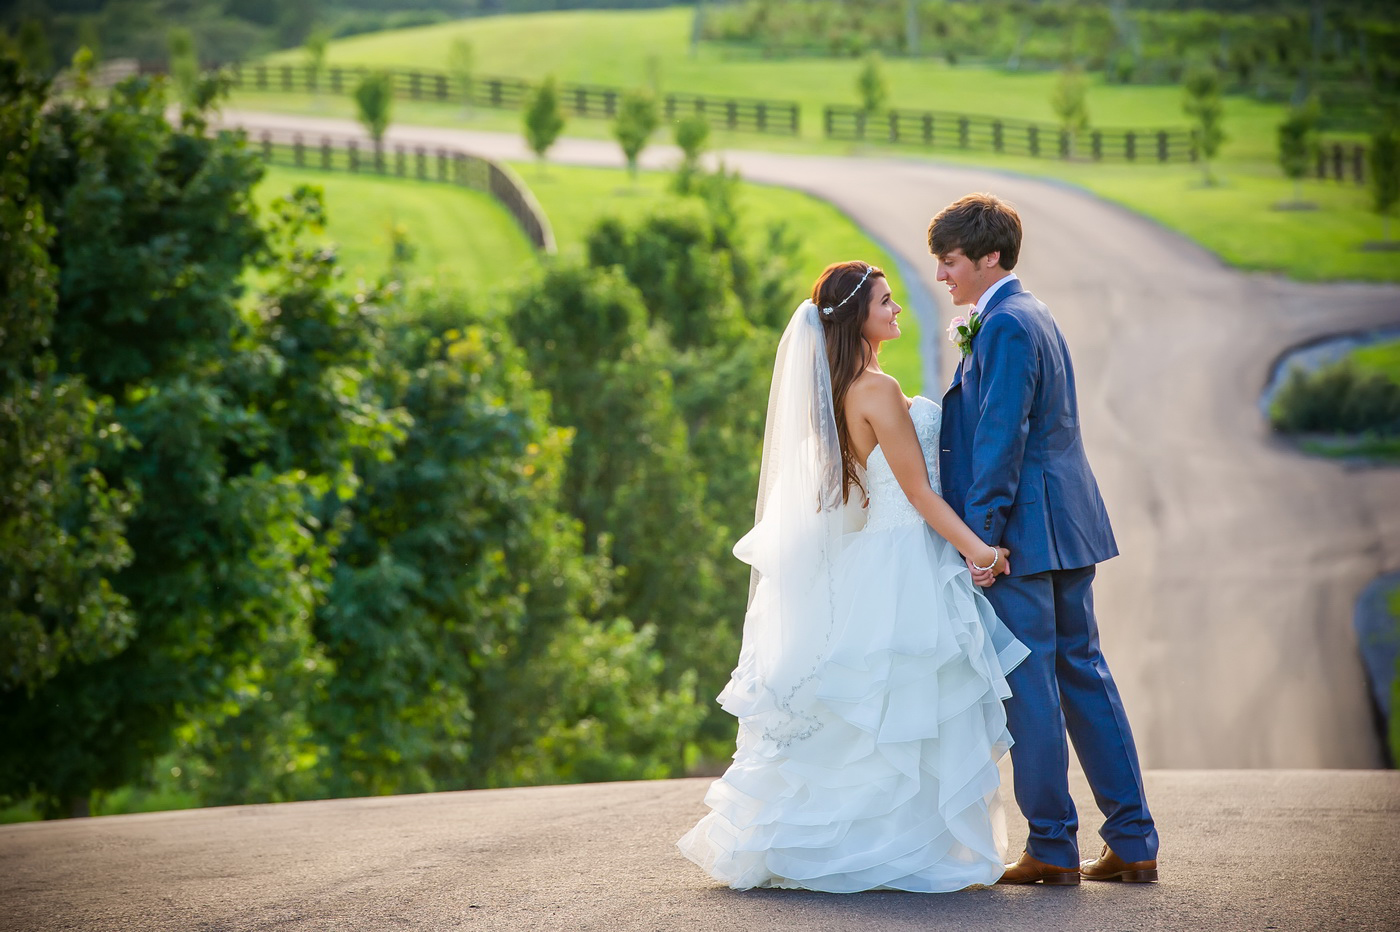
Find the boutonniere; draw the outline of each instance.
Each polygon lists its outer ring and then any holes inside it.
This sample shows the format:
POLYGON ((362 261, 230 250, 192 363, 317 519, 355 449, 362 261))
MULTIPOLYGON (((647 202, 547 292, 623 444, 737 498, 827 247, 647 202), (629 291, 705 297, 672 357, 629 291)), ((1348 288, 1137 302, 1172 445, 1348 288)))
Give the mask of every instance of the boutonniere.
POLYGON ((970 354, 972 339, 982 327, 982 318, 978 311, 974 311, 967 317, 957 316, 952 319, 947 331, 948 339, 958 347, 962 356, 965 357, 970 354))

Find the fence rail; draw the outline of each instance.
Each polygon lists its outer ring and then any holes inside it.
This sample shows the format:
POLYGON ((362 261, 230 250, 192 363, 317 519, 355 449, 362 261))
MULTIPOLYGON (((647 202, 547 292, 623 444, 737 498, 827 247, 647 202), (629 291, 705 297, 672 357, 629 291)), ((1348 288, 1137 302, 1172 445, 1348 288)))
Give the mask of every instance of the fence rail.
MULTIPOLYGON (((800 106, 791 101, 667 92, 659 101, 667 120, 691 114, 705 118, 712 127, 729 131, 796 136, 800 130, 800 106)), ((492 109, 524 109, 537 84, 510 77, 474 76, 468 81, 446 72, 390 69, 394 96, 403 99, 451 102, 492 109)), ((256 62, 222 64, 235 88, 269 92, 350 94, 362 77, 377 70, 366 66, 328 66, 318 71, 305 64, 272 64, 256 62)), ((616 117, 624 89, 599 85, 563 83, 558 86, 561 108, 576 117, 611 119, 616 117)), ((164 72, 164 64, 144 63, 142 73, 164 72)))
POLYGON ((254 143, 256 150, 268 164, 322 170, 381 175, 447 183, 487 193, 504 206, 520 226, 536 249, 546 252, 555 252, 555 242, 549 221, 528 189, 508 170, 489 159, 462 151, 439 146, 386 144, 377 150, 369 138, 317 135, 310 142, 302 133, 258 131, 254 143))
POLYGON ((824 126, 826 138, 856 141, 871 140, 933 148, 957 149, 1045 158, 1084 158, 1099 161, 1127 161, 1184 162, 1197 160, 1197 147, 1189 129, 1140 130, 1122 129, 1092 129, 1073 135, 1056 126, 1017 120, 935 111, 894 110, 881 114, 868 114, 857 107, 830 105, 824 108, 824 126))

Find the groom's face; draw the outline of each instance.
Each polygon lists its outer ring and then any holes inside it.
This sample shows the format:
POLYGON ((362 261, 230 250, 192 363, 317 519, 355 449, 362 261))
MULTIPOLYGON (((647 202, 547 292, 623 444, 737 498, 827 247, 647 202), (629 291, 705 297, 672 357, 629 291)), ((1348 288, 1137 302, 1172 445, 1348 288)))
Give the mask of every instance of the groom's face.
POLYGON ((993 252, 975 261, 967 257, 960 247, 937 257, 937 280, 947 284, 952 302, 955 306, 974 305, 987 288, 1006 274, 998 265, 1000 258, 999 252, 993 252))

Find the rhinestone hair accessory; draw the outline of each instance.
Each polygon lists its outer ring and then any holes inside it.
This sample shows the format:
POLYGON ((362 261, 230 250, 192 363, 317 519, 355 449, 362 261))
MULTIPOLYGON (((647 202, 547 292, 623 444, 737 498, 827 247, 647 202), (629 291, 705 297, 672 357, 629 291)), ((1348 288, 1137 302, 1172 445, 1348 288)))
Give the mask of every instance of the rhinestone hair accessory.
POLYGON ((875 268, 871 265, 867 265, 866 271, 854 290, 844 299, 833 307, 825 307, 821 308, 821 314, 828 317, 835 313, 835 311, 841 307, 857 294, 870 274, 875 268))

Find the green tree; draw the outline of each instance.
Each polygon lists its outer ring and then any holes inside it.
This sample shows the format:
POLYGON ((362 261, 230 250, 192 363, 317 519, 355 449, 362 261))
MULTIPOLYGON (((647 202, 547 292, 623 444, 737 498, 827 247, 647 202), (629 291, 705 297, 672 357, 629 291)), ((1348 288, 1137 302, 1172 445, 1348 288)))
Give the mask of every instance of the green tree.
POLYGON ((882 59, 878 54, 873 52, 868 55, 857 77, 856 90, 862 111, 867 117, 872 116, 884 109, 889 98, 889 83, 884 71, 882 59))
POLYGON ((1288 115, 1278 128, 1279 161, 1285 175, 1294 181, 1294 205, 1302 204, 1301 181, 1316 162, 1319 146, 1317 129, 1318 109, 1315 100, 1302 107, 1291 108, 1288 115))
POLYGON ((675 190, 682 194, 688 194, 692 190, 697 173, 701 171, 700 160, 709 138, 710 128, 709 122, 699 115, 688 115, 673 122, 673 134, 675 143, 682 151, 682 161, 678 168, 674 184, 675 190))
POLYGON ((637 174, 637 165, 640 154, 659 125, 660 120, 658 108, 654 96, 649 92, 638 90, 625 92, 622 97, 612 131, 623 151, 631 178, 635 181, 637 174))
POLYGON ((560 103, 556 84, 553 75, 545 78, 531 96, 523 116, 527 144, 543 165, 547 153, 559 136, 565 124, 565 120, 560 103))
POLYGON ((1197 148, 1203 165, 1205 185, 1214 185, 1216 181, 1211 169, 1211 164, 1226 136, 1222 126, 1224 109, 1221 94, 1221 82, 1219 73, 1212 65, 1198 64, 1189 70, 1184 81, 1183 111, 1194 121, 1193 131, 1197 148))
POLYGON ((393 75, 387 71, 376 71, 363 76, 354 91, 358 119, 374 142, 376 163, 382 169, 382 149, 383 137, 391 121, 393 101, 393 75))
POLYGON ((31 17, 23 20, 20 24, 16 38, 16 46, 20 59, 25 67, 35 73, 46 77, 51 75, 55 66, 54 55, 48 34, 41 20, 31 17))
POLYGON ((464 115, 471 115, 473 99, 473 85, 476 63, 475 47, 469 39, 460 36, 453 39, 448 52, 448 69, 457 84, 461 95, 464 115))
POLYGON ((131 440, 99 451, 98 469, 106 487, 140 492, 124 525, 133 560, 107 579, 136 621, 136 634, 118 653, 62 670, 32 691, 0 690, 0 711, 9 731, 0 755, 0 793, 39 795, 48 813, 83 812, 91 792, 130 783, 173 746, 184 726, 233 714, 258 688, 272 641, 295 643, 324 589, 342 496, 351 484, 341 467, 361 445, 384 442, 393 425, 358 385, 358 363, 339 360, 329 334, 313 324, 297 333, 291 300, 283 295, 246 317, 241 297, 250 259, 276 251, 257 221, 250 190, 261 174, 260 162, 235 136, 210 136, 199 113, 186 109, 178 128, 165 121, 165 101, 153 83, 138 78, 118 86, 107 103, 51 102, 42 110, 44 122, 30 172, 31 192, 46 217, 58 218, 48 252, 61 284, 51 341, 60 376, 80 376, 92 391, 113 398, 112 427, 131 440))
POLYGON ((8 579, 0 594, 0 692, 30 693, 65 669, 105 659, 122 649, 136 633, 128 601, 111 587, 110 578, 131 562, 131 551, 123 532, 133 502, 129 489, 111 488, 98 468, 101 447, 119 447, 120 427, 112 422, 111 399, 92 395, 81 376, 60 374, 50 344, 58 301, 58 271, 48 253, 55 235, 40 198, 31 191, 29 179, 40 146, 42 90, 12 59, 0 59, 0 148, 11 155, 0 164, 0 230, 0 266, 6 299, 0 306, 0 478, 0 562, 8 579))
POLYGON ((185 106, 193 104, 200 73, 198 58, 193 36, 189 29, 181 26, 175 26, 168 30, 167 36, 169 71, 178 97, 185 106))
POLYGON ((1070 65, 1062 70, 1052 91, 1050 103, 1062 129, 1068 136, 1068 155, 1071 159, 1075 156, 1078 135, 1090 126, 1090 118, 1087 103, 1087 78, 1077 66, 1070 65))
POLYGON ((1368 157, 1370 169, 1370 184, 1375 212, 1383 218, 1385 242, 1390 243, 1390 221, 1400 197, 1400 131, 1393 126, 1374 133, 1371 137, 1368 157))
POLYGON ((309 83, 313 89, 313 93, 319 96, 320 90, 320 81, 325 69, 327 52, 330 36, 329 30, 323 26, 319 26, 311 30, 304 43, 309 83))

